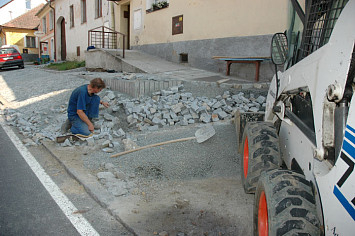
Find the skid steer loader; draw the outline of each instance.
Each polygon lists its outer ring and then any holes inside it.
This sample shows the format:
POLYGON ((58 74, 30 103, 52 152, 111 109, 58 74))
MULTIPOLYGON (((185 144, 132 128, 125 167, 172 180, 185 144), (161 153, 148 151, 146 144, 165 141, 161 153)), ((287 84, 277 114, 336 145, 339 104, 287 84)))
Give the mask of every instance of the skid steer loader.
POLYGON ((270 84, 264 114, 244 113, 237 113, 235 121, 241 158, 241 176, 245 193, 255 193, 254 216, 254 235, 355 235, 355 99, 353 95, 355 88, 355 0, 290 0, 289 8, 289 28, 283 33, 274 34, 271 44, 271 56, 276 68, 283 66, 275 75, 270 84))

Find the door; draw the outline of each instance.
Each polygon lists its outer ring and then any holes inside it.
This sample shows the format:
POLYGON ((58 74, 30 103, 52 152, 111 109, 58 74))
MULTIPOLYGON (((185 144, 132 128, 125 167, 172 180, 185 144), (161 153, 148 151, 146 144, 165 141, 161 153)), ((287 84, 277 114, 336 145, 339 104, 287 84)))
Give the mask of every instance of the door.
POLYGON ((63 18, 61 22, 61 59, 62 61, 66 60, 66 47, 65 30, 65 19, 63 18))
POLYGON ((125 22, 125 25, 123 27, 124 30, 122 32, 126 34, 126 44, 125 48, 128 49, 130 49, 130 6, 129 4, 124 6, 123 7, 123 22, 125 22))

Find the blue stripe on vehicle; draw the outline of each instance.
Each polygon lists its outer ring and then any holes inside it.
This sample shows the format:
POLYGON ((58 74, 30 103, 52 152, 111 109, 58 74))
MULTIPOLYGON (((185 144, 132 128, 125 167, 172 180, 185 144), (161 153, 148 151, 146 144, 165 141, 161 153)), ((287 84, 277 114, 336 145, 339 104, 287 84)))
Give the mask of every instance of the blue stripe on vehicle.
POLYGON ((345 133, 345 137, 352 143, 355 144, 355 136, 350 133, 351 132, 346 131, 345 133))
POLYGON ((336 186, 334 186, 333 194, 334 192, 334 194, 343 206, 353 219, 355 222, 355 210, 353 206, 350 203, 344 196, 340 191, 338 187, 336 186))
POLYGON ((342 147, 344 151, 348 153, 352 159, 355 159, 355 147, 350 144, 349 142, 344 139, 343 143, 343 147, 342 147))
POLYGON ((353 132, 354 133, 355 133, 355 129, 353 128, 349 125, 347 125, 346 128, 353 132))

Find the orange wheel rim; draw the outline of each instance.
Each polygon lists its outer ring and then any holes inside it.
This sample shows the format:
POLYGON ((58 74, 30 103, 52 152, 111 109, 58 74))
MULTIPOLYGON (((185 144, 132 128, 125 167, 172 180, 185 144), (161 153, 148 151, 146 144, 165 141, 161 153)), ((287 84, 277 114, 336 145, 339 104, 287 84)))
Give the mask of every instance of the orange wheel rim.
POLYGON ((259 236, 268 236, 268 216, 267 203, 266 199, 265 192, 263 191, 260 196, 259 202, 258 215, 258 230, 259 236))
POLYGON ((247 178, 248 170, 249 153, 248 140, 247 136, 245 139, 244 145, 243 156, 243 165, 244 177, 247 178))

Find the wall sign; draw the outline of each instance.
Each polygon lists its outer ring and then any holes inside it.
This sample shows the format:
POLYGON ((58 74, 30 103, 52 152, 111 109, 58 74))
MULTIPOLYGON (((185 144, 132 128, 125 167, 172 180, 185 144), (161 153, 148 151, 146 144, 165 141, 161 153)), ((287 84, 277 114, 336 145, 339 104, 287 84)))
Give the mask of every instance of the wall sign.
POLYGON ((180 16, 176 16, 172 18, 172 35, 181 34, 183 33, 183 15, 178 15, 180 16))

